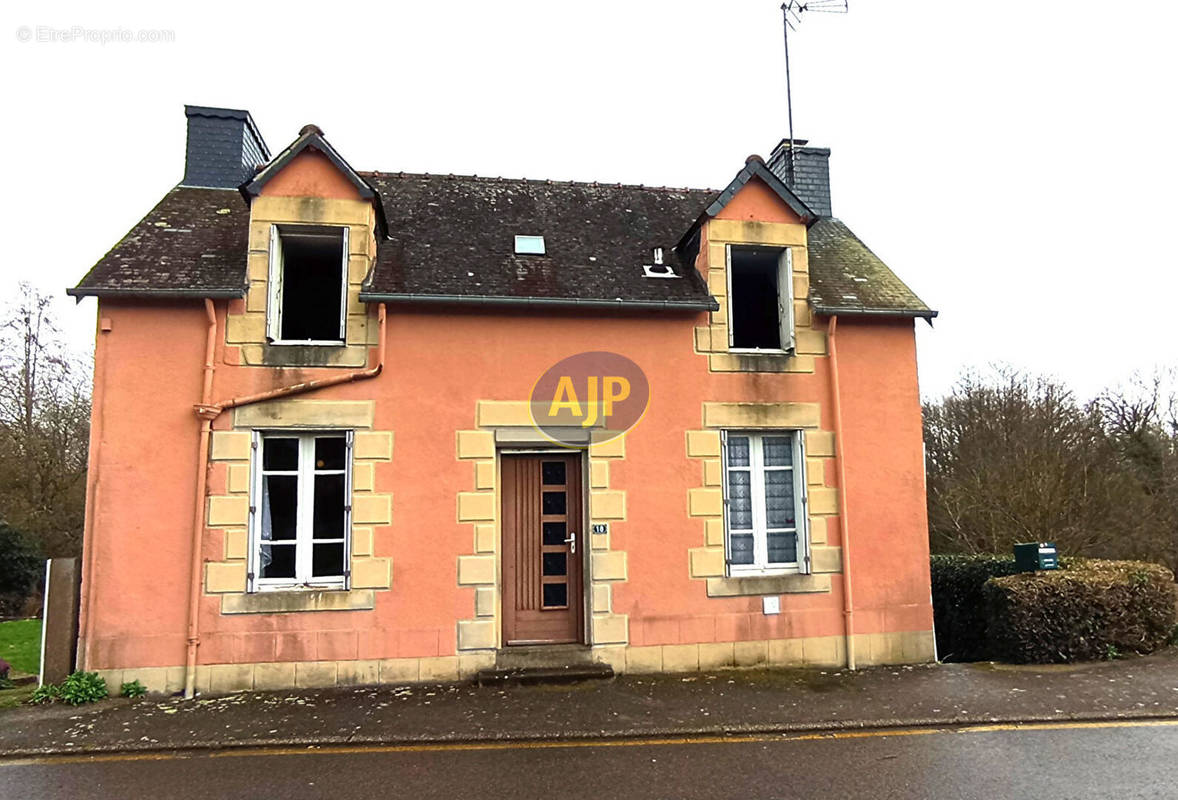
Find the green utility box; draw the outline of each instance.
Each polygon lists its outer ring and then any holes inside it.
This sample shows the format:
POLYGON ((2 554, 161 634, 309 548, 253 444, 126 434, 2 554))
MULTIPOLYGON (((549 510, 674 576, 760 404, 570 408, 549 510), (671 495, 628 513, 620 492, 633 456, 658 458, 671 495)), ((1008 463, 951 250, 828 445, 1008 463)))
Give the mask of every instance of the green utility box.
POLYGON ((1058 569, 1058 558, 1056 544, 1049 542, 1033 542, 1031 543, 1016 543, 1013 547, 1014 555, 1017 567, 1022 571, 1053 570, 1058 569))

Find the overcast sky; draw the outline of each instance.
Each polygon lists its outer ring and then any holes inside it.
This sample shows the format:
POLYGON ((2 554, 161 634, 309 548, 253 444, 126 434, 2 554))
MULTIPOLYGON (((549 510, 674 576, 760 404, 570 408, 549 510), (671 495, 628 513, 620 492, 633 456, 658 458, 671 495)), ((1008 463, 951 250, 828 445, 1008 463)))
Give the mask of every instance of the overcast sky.
MULTIPOLYGON (((58 295, 62 325, 78 348, 90 347, 95 300, 75 305, 63 295, 183 174, 185 103, 249 109, 274 152, 288 144, 307 121, 317 125, 356 168, 723 188, 753 151, 766 155, 787 130, 779 0, 385 2, 366 9, 359 3, 56 4, 8 1, 0 10, 0 63, 5 119, 0 150, 9 236, 0 289, 8 297, 22 278, 58 295), (93 39, 112 29, 171 41, 54 41, 78 29, 93 39)), ((832 148, 833 209, 941 316, 932 330, 919 323, 921 381, 926 397, 943 393, 963 368, 1001 362, 1057 375, 1085 396, 1138 370, 1178 362, 1178 259, 1171 241, 1178 209, 1178 125, 1175 121, 1178 4, 1161 0, 1122 4, 1084 0, 1016 0, 1005 4, 936 0, 851 0, 848 16, 809 14, 791 38, 796 135, 832 148)))

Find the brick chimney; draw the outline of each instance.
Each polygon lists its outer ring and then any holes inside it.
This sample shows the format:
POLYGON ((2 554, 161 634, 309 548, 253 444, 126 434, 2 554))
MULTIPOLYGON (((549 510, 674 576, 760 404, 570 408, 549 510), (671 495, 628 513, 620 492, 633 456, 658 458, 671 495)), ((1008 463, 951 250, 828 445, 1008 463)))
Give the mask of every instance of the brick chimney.
POLYGON ((772 152, 767 165, 772 172, 792 189, 799 198, 820 217, 832 217, 829 171, 830 148, 807 147, 807 140, 797 139, 783 139, 772 152), (793 166, 791 175, 790 156, 791 149, 793 153, 793 166))
POLYGON ((270 153, 248 111, 186 105, 187 137, 185 173, 181 186, 235 189, 255 174, 256 167, 269 161, 270 153))

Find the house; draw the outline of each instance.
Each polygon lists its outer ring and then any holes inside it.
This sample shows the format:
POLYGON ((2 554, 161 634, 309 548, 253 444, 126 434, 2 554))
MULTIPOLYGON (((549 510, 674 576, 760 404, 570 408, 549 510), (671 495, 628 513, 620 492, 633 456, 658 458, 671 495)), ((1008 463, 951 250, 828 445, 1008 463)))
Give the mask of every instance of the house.
POLYGON ((99 302, 78 662, 117 683, 136 678, 153 690, 185 692, 458 679, 492 668, 595 663, 623 672, 666 672, 761 664, 841 666, 934 660, 914 324, 936 316, 831 212, 827 150, 783 140, 766 160, 750 156, 723 191, 355 170, 313 124, 273 155, 246 111, 189 106, 185 176, 69 293, 99 302))

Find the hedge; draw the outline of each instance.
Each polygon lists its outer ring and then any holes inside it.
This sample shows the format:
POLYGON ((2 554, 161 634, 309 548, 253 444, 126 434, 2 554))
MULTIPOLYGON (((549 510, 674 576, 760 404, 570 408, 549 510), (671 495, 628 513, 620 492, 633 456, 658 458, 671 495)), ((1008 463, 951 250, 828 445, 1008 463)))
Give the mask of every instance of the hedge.
POLYGON ((934 618, 938 655, 942 661, 969 661, 990 660, 992 656, 987 643, 983 586, 989 578, 1013 575, 1018 571, 1012 556, 982 555, 932 555, 931 560, 931 581, 934 618))
POLYGON ((0 616, 19 613, 27 597, 33 590, 43 570, 43 562, 34 544, 21 532, 0 521, 0 616))
POLYGON ((986 611, 986 631, 994 658, 1017 663, 1052 663, 1112 658, 1122 654, 1151 652, 1167 644, 1178 620, 1177 599, 1173 572, 1161 566, 1145 562, 1072 559, 1063 570, 1012 575, 988 580, 983 589, 986 611))

